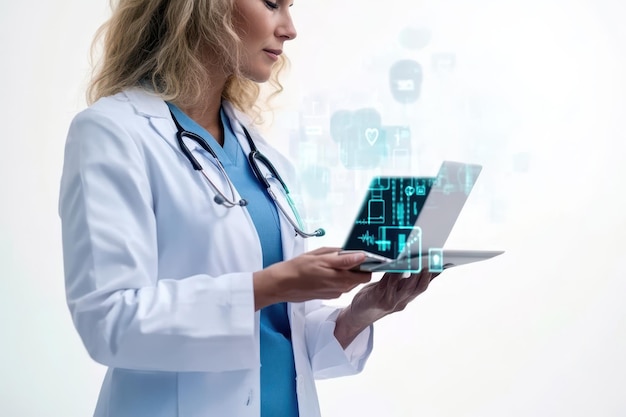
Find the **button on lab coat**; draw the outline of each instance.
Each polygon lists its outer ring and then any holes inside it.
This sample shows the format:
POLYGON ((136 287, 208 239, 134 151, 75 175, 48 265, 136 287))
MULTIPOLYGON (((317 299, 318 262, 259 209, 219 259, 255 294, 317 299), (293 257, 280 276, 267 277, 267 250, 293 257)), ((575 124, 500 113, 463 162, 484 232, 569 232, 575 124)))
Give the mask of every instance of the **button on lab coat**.
MULTIPOLYGON (((74 117, 67 139, 59 205, 62 226, 67 302, 76 328, 90 356, 108 368, 95 412, 96 417, 209 417, 218 416, 259 417, 260 410, 259 313, 254 311, 252 273, 263 268, 260 242, 253 223, 244 207, 226 208, 213 202, 214 192, 179 150, 175 137, 176 129, 164 100, 136 88, 102 99, 74 117)), ((315 301, 288 304, 297 379, 296 384, 301 417, 320 416, 314 378, 328 378, 360 372, 372 348, 371 329, 365 330, 345 352, 333 336, 337 310, 315 301)), ((222 104, 246 155, 250 150, 240 125, 245 123, 258 147, 276 167, 288 184, 293 185, 294 172, 289 162, 252 129, 248 118, 226 101, 222 104)), ((281 233, 284 260, 304 252, 304 242, 281 215, 281 233)), ((210 156, 200 149, 193 151, 214 183, 228 194, 229 187, 210 156)), ((276 180, 270 179, 283 206, 289 207, 276 180)))

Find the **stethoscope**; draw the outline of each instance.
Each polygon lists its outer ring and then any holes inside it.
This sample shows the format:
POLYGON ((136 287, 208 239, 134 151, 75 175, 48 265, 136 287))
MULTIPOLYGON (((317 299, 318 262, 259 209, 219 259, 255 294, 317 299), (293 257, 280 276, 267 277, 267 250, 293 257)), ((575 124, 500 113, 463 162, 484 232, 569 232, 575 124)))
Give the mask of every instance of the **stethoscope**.
MULTIPOLYGON (((214 202, 228 208, 232 208, 237 206, 241 207, 245 206, 249 203, 243 198, 236 201, 234 186, 227 174, 222 164, 214 151, 202 137, 192 132, 185 130, 180 124, 172 112, 170 111, 173 120, 177 128, 176 139, 181 150, 196 171, 200 171, 203 176, 209 185, 215 191, 214 202), (183 137, 185 137, 194 141, 214 158, 218 168, 228 184, 232 198, 227 197, 213 182, 208 176, 201 165, 193 155, 184 142, 183 137)), ((257 179, 266 188, 267 192, 298 235, 304 238, 313 237, 320 237, 325 235, 325 231, 321 228, 316 230, 312 233, 308 233, 302 230, 302 222, 294 203, 289 194, 289 189, 273 165, 266 156, 260 152, 254 143, 247 129, 241 124, 251 151, 248 155, 248 160, 253 171, 257 179), (287 201, 296 220, 289 215, 272 190, 269 182, 260 169, 259 163, 264 165, 271 175, 273 175, 280 183, 283 189, 287 201)))

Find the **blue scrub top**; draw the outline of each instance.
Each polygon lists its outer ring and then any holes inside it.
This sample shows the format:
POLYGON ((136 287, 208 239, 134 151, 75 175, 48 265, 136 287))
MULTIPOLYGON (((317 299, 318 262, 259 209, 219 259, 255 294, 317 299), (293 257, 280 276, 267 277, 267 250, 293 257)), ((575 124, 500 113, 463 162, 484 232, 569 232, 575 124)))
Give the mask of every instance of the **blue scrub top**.
MULTIPOLYGON (((229 120, 222 109, 220 114, 224 132, 224 143, 223 147, 203 128, 173 104, 167 103, 171 111, 184 129, 199 135, 204 139, 216 154, 237 191, 248 203, 245 207, 251 216, 261 242, 264 268, 282 260, 282 245, 278 209, 262 184, 257 180, 235 135, 229 120)), ((279 303, 261 309, 260 345, 261 367, 261 417, 275 416, 298 417, 296 389, 296 377, 290 329, 286 303, 279 303)))

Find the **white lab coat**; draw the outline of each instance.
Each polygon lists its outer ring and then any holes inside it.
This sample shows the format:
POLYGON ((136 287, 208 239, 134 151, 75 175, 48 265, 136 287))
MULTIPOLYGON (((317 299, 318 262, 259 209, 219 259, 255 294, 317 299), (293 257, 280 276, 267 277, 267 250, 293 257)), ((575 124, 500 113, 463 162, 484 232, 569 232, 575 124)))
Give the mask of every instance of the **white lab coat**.
MULTIPOLYGON (((71 125, 67 139, 59 205, 62 227, 67 300, 75 325, 91 358, 109 367, 96 408, 96 417, 258 417, 260 413, 259 313, 254 311, 252 273, 262 268, 261 244, 252 221, 244 207, 226 208, 213 202, 214 193, 180 151, 175 138, 176 129, 164 100, 137 88, 103 99, 77 115, 71 125)), ((289 304, 300 417, 320 416, 314 379, 360 373, 372 347, 372 331, 367 328, 345 352, 333 336, 336 309, 314 302, 289 304)), ((272 161, 287 183, 293 185, 294 173, 290 163, 253 130, 248 119, 225 101, 224 108, 246 155, 250 151, 240 124, 245 123, 260 151, 272 161)), ((281 233, 284 260, 304 252, 304 242, 281 215, 281 233)), ((198 148, 193 151, 213 181, 224 190, 229 190, 210 156, 198 148)), ((279 199, 285 198, 280 186, 274 188, 279 199)))

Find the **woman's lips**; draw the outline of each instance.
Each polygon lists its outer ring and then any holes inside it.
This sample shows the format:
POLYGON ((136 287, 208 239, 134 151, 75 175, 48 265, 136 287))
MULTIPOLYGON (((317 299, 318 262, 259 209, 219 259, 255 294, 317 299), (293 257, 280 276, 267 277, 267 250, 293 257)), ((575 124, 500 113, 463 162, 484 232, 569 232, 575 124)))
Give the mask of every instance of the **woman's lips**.
POLYGON ((278 60, 278 56, 283 52, 281 50, 267 49, 262 50, 267 54, 269 58, 275 61, 278 60))

